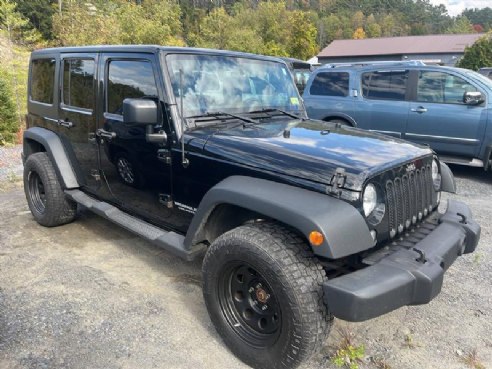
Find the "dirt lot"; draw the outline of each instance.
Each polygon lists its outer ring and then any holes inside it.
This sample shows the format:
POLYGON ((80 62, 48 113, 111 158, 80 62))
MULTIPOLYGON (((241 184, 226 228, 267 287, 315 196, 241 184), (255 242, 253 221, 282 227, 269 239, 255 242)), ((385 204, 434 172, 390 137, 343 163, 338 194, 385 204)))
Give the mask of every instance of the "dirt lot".
MULTIPOLYGON (((62 227, 47 229, 37 225, 28 210, 18 178, 18 163, 9 162, 13 169, 0 171, 0 368, 105 368, 245 368, 227 349, 215 332, 207 315, 201 293, 200 262, 186 263, 86 211, 81 211, 78 221, 62 227)), ((382 368, 415 369, 439 368, 454 369, 472 367, 465 362, 470 351, 477 350, 477 363, 492 369, 492 266, 492 227, 490 223, 492 212, 492 174, 485 175, 476 169, 454 167, 460 192, 452 197, 468 202, 482 228, 482 238, 477 252, 459 259, 447 273, 442 293, 430 305, 404 308, 368 322, 353 324, 336 321, 333 332, 323 352, 309 363, 306 368, 335 368, 329 357, 340 340, 339 329, 351 331, 356 344, 366 347, 360 368, 382 368)))

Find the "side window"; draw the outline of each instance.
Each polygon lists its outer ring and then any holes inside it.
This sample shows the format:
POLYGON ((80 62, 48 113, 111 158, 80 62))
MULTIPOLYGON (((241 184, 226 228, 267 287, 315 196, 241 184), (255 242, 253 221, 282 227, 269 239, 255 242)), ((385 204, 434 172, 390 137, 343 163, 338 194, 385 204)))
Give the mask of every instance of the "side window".
POLYGON ((74 59, 66 59, 63 63, 63 104, 74 107, 93 110, 94 106, 94 71, 95 65, 94 60, 74 59))
POLYGON ((53 104, 54 94, 55 64, 56 66, 55 59, 38 59, 32 61, 31 72, 31 76, 30 97, 32 101, 48 104, 53 104))
POLYGON ((475 87, 460 77, 443 72, 435 71, 420 71, 417 86, 417 101, 422 102, 447 103, 450 104, 464 104, 463 99, 465 92, 479 91, 475 87))
POLYGON ((349 86, 349 74, 345 72, 319 72, 315 77, 310 88, 310 95, 333 96, 338 96, 343 97, 348 96, 349 86))
POLYGON ((110 61, 107 79, 107 88, 106 111, 112 114, 122 115, 123 101, 126 98, 158 97, 156 84, 151 62, 147 61, 142 61, 116 60, 110 61))
POLYGON ((375 72, 363 73, 362 76, 362 93, 364 97, 371 99, 398 100, 405 100, 405 98, 408 80, 408 71, 373 71, 375 72))

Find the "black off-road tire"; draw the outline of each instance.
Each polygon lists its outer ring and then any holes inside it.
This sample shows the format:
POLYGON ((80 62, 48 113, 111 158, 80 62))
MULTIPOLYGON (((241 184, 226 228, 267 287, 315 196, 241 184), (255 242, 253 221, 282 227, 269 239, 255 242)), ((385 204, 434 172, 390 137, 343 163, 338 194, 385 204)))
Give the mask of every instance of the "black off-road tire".
POLYGON ((47 227, 53 227, 72 222, 76 216, 77 208, 77 203, 71 200, 67 199, 58 180, 55 170, 49 158, 45 152, 31 154, 27 159, 24 166, 24 189, 29 208, 36 221, 40 224, 47 227))
POLYGON ((207 251, 202 268, 204 285, 203 290, 205 302, 210 316, 218 332, 232 352, 243 361, 254 368, 276 369, 296 367, 321 348, 329 334, 334 319, 323 302, 322 284, 327 278, 324 270, 304 240, 291 230, 281 225, 271 222, 258 222, 238 227, 222 235, 214 241, 207 251), (278 309, 277 319, 271 319, 272 330, 278 323, 278 330, 264 335, 251 333, 251 321, 260 323, 255 316, 262 313, 262 309, 255 310, 261 306, 265 296, 270 296, 265 304, 273 304, 267 309, 278 309), (242 305, 247 304, 259 296, 264 298, 260 301, 253 301, 252 315, 236 307, 238 295, 242 305), (265 291, 254 290, 259 280, 265 291), (252 276, 248 277, 242 275, 250 272, 252 276), (242 283, 247 283, 242 290, 242 283), (228 295, 232 302, 227 302, 228 295))

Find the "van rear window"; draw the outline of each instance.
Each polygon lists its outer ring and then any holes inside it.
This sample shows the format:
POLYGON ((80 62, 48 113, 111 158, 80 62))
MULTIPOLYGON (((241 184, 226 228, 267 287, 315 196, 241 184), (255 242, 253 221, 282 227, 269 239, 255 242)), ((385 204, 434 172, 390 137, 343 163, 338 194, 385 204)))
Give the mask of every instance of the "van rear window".
POLYGON ((31 80, 30 97, 32 101, 48 104, 53 104, 54 94, 55 65, 55 59, 38 59, 32 61, 31 74, 31 80))
POLYGON ((333 96, 337 96, 344 97, 348 96, 349 86, 349 74, 345 72, 319 72, 315 77, 312 83, 310 90, 310 95, 333 96))

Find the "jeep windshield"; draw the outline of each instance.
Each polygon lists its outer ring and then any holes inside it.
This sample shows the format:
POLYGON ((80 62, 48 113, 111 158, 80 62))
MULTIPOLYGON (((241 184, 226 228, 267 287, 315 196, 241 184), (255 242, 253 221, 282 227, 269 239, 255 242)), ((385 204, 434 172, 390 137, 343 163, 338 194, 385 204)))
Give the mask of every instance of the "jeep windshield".
POLYGON ((179 110, 182 90, 183 108, 182 114, 186 118, 194 118, 214 115, 218 112, 226 114, 244 114, 262 111, 273 110, 296 114, 301 108, 299 95, 291 74, 285 65, 279 62, 242 57, 214 55, 180 54, 171 54, 166 56, 166 63, 172 86, 172 90, 179 110))

